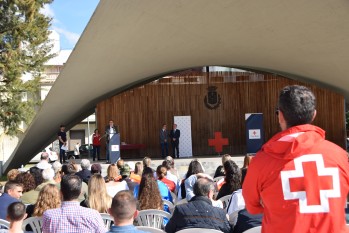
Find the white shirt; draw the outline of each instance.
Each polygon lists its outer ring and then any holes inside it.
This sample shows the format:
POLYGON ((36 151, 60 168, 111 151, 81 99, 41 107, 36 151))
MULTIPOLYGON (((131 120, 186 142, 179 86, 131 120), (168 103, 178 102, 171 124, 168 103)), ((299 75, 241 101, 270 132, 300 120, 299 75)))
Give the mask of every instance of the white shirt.
POLYGON ((177 176, 173 175, 168 169, 167 173, 166 178, 172 181, 176 184, 176 190, 178 190, 178 185, 179 187, 178 180, 177 176))
POLYGON ((244 199, 242 195, 242 189, 236 190, 238 191, 233 192, 231 198, 230 198, 227 210, 227 214, 229 215, 233 213, 234 212, 238 211, 245 208, 245 203, 244 199))
POLYGON ((129 190, 129 188, 126 182, 127 181, 115 182, 114 184, 114 181, 109 181, 111 182, 106 183, 106 188, 108 195, 112 197, 112 198, 120 191, 125 190, 129 190), (116 183, 118 184, 115 184, 116 183))
POLYGON ((41 160, 36 166, 37 167, 40 169, 44 170, 48 168, 52 168, 52 165, 50 164, 45 160, 41 160))

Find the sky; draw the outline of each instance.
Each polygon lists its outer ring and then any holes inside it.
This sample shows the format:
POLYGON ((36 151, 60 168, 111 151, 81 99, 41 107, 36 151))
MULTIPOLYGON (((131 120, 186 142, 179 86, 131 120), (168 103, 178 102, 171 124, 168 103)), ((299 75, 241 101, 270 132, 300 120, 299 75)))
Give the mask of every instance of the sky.
POLYGON ((73 49, 78 40, 80 36, 84 30, 92 15, 98 4, 99 0, 54 0, 53 3, 46 5, 44 9, 42 9, 42 13, 53 18, 50 29, 56 30, 60 35, 61 49, 73 49))

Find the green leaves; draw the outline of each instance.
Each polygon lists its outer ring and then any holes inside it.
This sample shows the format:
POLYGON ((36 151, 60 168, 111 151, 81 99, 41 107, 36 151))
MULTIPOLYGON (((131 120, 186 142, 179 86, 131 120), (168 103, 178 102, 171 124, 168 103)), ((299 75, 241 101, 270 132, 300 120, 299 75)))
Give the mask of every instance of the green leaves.
POLYGON ((4 128, 6 133, 10 135, 17 135, 19 126, 23 123, 29 124, 38 108, 41 102, 39 94, 40 82, 40 73, 44 70, 44 65, 53 55, 49 54, 51 46, 48 42, 49 29, 51 19, 40 13, 40 10, 44 5, 53 2, 50 0, 2 0, 0 3, 0 127, 4 128), (29 80, 22 80, 23 74, 31 74, 32 78, 29 80), (23 97, 23 94, 27 96, 26 101, 23 97))

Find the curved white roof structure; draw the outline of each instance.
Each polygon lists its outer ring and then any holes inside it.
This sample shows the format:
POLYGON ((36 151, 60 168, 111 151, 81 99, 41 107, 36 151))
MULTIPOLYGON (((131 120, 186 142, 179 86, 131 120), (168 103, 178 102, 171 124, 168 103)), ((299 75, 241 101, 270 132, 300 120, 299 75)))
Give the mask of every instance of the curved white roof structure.
POLYGON ((267 1, 253 0, 248 1, 232 0, 175 0, 134 0, 130 1, 114 0, 101 0, 96 10, 73 52, 34 120, 25 134, 21 142, 4 168, 16 167, 29 161, 31 157, 56 137, 56 133, 60 124, 64 123, 69 127, 77 123, 93 111, 95 106, 100 100, 120 92, 130 87, 167 73, 191 67, 211 65, 229 66, 238 68, 274 72, 291 78, 309 81, 335 90, 349 98, 349 26, 349 2, 345 0, 329 1, 325 0, 289 1, 271 0, 267 1))

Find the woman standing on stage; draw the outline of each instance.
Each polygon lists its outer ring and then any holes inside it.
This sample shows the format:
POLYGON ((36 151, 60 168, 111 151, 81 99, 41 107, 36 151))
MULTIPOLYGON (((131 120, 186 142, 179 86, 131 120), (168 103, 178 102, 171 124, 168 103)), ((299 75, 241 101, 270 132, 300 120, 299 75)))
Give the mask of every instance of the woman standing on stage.
POLYGON ((100 160, 100 149, 101 143, 100 145, 101 135, 99 133, 98 129, 95 129, 94 132, 93 137, 92 135, 93 141, 92 139, 93 143, 93 161, 95 161, 96 155, 97 153, 97 159, 100 160))

